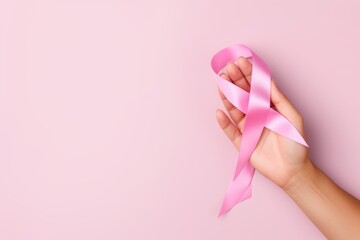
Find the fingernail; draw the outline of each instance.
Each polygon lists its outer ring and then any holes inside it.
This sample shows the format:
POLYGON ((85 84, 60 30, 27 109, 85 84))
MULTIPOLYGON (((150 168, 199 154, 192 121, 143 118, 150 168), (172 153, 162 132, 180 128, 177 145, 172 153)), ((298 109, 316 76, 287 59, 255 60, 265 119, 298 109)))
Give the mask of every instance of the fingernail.
POLYGON ((241 56, 241 58, 240 56, 238 60, 239 64, 244 65, 245 61, 245 58, 241 56))

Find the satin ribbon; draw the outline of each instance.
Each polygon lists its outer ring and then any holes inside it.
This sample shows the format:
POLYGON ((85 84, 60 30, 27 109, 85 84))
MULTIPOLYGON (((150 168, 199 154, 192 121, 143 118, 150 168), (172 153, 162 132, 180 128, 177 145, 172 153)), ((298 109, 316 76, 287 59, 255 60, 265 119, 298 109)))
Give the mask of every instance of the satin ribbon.
POLYGON ((212 58, 211 63, 212 68, 215 74, 218 85, 228 100, 238 109, 246 115, 239 152, 237 164, 233 180, 229 186, 223 201, 219 216, 223 215, 238 203, 251 197, 252 193, 252 187, 251 183, 254 175, 254 169, 250 162, 250 158, 261 136, 264 126, 274 132, 301 144, 308 147, 306 142, 297 130, 287 119, 274 109, 270 107, 271 75, 269 70, 265 62, 246 46, 238 44, 231 46, 220 51, 212 58), (252 74, 250 88, 250 92, 245 91, 231 82, 220 77, 219 74, 229 61, 236 61, 240 56, 252 59, 252 74))

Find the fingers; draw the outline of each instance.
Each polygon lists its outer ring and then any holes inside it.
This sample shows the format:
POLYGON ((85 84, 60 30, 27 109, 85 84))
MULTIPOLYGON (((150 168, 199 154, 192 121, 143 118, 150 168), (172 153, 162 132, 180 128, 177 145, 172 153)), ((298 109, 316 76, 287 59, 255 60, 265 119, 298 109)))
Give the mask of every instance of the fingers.
MULTIPOLYGON (((243 57, 239 57, 237 61, 237 65, 238 65, 242 73, 248 84, 252 83, 251 82, 252 66, 252 65, 249 60, 243 57)), ((247 91, 249 91, 248 89, 247 91)), ((249 88, 250 90, 250 87, 249 88)))
MULTIPOLYGON (((234 123, 238 126, 240 122, 244 115, 241 111, 236 108, 232 103, 228 101, 220 89, 221 88, 218 88, 220 96, 227 111, 228 112, 230 117, 234 123)), ((231 81, 230 77, 226 74, 225 73, 221 73, 220 76, 226 80, 231 81)))
MULTIPOLYGON (((285 117, 301 132, 303 131, 303 123, 301 115, 295 107, 285 95, 278 89, 273 80, 271 82, 271 107, 275 107, 277 111, 285 117)), ((227 63, 226 70, 227 74, 223 73, 220 76, 225 79, 232 82, 246 91, 250 91, 251 78, 252 72, 252 64, 248 59, 243 57, 239 57, 235 63, 231 62, 227 63)), ((234 107, 226 98, 219 88, 220 95, 225 107, 236 126, 230 120, 225 113, 221 112, 217 113, 217 118, 220 125, 219 119, 224 124, 229 124, 228 128, 232 129, 231 124, 238 129, 240 136, 242 131, 244 124, 245 119, 244 114, 234 107)))
POLYGON ((250 86, 245 77, 243 73, 240 69, 238 63, 238 61, 234 62, 236 63, 230 62, 228 63, 226 67, 226 70, 228 75, 234 84, 246 91, 250 91, 250 86))
MULTIPOLYGON (((229 62, 225 68, 227 73, 221 73, 220 76, 225 79, 232 82, 239 87, 246 91, 250 91, 250 87, 249 82, 250 82, 251 74, 252 69, 251 64, 246 58, 240 57, 235 63, 229 62), (240 66, 244 70, 245 74, 240 70, 240 66)), ((223 103, 230 116, 230 117, 237 127, 242 131, 244 124, 244 114, 233 106, 226 98, 219 88, 218 88, 220 96, 223 101, 223 103)))
POLYGON ((218 124, 223 130, 226 135, 235 146, 238 150, 240 145, 241 139, 241 134, 238 128, 233 124, 229 118, 222 110, 218 109, 216 112, 216 116, 218 124))
POLYGON ((271 86, 271 101, 275 107, 278 112, 280 113, 290 121, 299 131, 303 131, 302 121, 302 117, 301 115, 295 107, 285 95, 278 89, 273 80, 272 79, 271 86))
MULTIPOLYGON (((271 106, 274 107, 300 130, 302 127, 302 119, 301 115, 296 109, 294 106, 284 94, 280 92, 280 91, 274 83, 273 79, 271 85, 271 106)), ((252 67, 252 66, 251 62, 247 59, 243 57, 241 57, 237 60, 237 64, 245 77, 245 78, 249 84, 251 83, 252 67)), ((240 126, 240 130, 241 128, 241 124, 239 124, 240 126)))

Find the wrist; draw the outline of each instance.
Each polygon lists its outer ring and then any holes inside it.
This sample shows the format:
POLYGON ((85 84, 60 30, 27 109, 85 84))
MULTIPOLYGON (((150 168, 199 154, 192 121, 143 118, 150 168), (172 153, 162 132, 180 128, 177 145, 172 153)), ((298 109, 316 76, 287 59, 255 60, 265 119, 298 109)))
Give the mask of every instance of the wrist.
POLYGON ((311 185, 314 185, 317 178, 318 173, 319 175, 319 170, 314 166, 310 160, 311 159, 307 159, 304 164, 302 168, 292 176, 288 182, 282 188, 288 195, 292 196, 297 194, 297 193, 302 191, 302 189, 311 185))

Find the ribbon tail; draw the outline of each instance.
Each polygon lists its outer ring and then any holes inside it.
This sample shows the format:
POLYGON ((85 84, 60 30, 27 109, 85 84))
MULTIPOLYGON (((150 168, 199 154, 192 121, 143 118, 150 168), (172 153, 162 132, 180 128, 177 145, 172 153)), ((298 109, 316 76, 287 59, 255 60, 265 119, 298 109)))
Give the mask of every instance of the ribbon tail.
POLYGON ((254 169, 250 162, 248 161, 247 161, 244 166, 241 170, 239 174, 236 178, 230 185, 226 194, 223 201, 222 206, 218 215, 218 217, 222 216, 223 215, 231 209, 237 204, 251 197, 252 195, 252 184, 251 184, 253 177, 254 173, 254 169))

